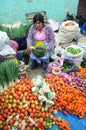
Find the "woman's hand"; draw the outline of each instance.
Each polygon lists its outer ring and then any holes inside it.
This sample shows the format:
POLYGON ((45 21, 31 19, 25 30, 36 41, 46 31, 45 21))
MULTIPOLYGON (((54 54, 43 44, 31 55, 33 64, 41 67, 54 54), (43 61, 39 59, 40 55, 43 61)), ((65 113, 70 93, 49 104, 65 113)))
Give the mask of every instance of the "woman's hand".
POLYGON ((27 44, 27 51, 30 52, 31 52, 31 45, 29 44, 27 44))
POLYGON ((30 47, 26 49, 30 52, 33 50, 34 50, 34 46, 30 46, 30 47))
POLYGON ((27 51, 31 52, 34 48, 34 46, 31 46, 29 43, 27 46, 27 51))
POLYGON ((47 47, 44 55, 46 55, 49 49, 47 47))

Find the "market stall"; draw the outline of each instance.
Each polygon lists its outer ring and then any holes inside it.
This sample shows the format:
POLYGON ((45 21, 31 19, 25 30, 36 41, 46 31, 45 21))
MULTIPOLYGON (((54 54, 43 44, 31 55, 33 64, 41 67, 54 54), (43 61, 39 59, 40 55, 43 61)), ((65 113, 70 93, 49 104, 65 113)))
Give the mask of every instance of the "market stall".
MULTIPOLYGON (((60 58, 60 60, 56 60, 50 63, 47 68, 46 71, 47 73, 42 76, 38 75, 30 79, 26 76, 26 70, 24 61, 19 60, 14 58, 14 59, 5 60, 7 59, 2 58, 0 62, 0 116, 0 128, 4 130, 49 130, 82 130, 86 130, 86 76, 86 60, 84 56, 85 55, 84 50, 81 46, 76 45, 72 45, 65 48, 64 53, 64 57, 60 58), (22 75, 24 74, 25 76, 22 75)), ((35 50, 34 51, 34 52, 37 56, 38 52, 39 51, 35 50)), ((43 53, 44 55, 45 48, 42 49, 44 49, 43 53)))
POLYGON ((3 128, 4 130, 13 129, 21 129, 25 130, 32 129, 32 130, 37 129, 43 130, 44 129, 50 129, 55 130, 59 129, 66 130, 77 130, 77 128, 81 130, 81 129, 85 130, 86 128, 86 123, 85 125, 86 119, 86 114, 85 116, 86 110, 86 101, 85 97, 86 87, 86 68, 84 68, 84 73, 82 67, 79 67, 80 71, 75 73, 73 72, 69 73, 70 76, 71 74, 71 78, 73 81, 73 77, 75 81, 71 82, 70 82, 63 76, 50 74, 44 77, 43 77, 39 75, 31 80, 24 78, 23 80, 14 82, 6 90, 1 93, 0 94, 0 100, 1 104, 0 109, 0 128, 3 128), (84 81, 80 80, 79 82, 79 76, 84 76, 84 81), (75 85, 75 83, 77 84, 81 81, 83 85, 81 86, 75 85), (78 75, 77 79, 76 81, 76 77, 74 78, 74 75, 78 75), (77 87, 78 89, 75 88, 77 87), (83 91, 80 90, 85 90, 83 91))

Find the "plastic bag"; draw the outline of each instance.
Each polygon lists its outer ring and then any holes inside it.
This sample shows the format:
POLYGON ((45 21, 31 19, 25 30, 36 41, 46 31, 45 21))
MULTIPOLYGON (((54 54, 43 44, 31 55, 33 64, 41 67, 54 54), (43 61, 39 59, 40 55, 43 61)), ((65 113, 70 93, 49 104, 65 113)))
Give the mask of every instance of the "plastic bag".
POLYGON ((49 64, 46 70, 48 73, 51 73, 54 68, 60 68, 63 64, 63 59, 58 60, 60 61, 54 61, 49 64))
POLYGON ((9 37, 8 37, 6 32, 4 32, 0 31, 0 50, 2 50, 3 46, 9 43, 9 37))
POLYGON ((60 23, 55 21, 56 20, 48 19, 48 21, 53 30, 53 31, 57 31, 59 28, 60 23))
POLYGON ((17 42, 19 47, 18 46, 18 51, 27 49, 27 46, 26 37, 22 37, 24 38, 16 38, 13 40, 17 42))
POLYGON ((10 39, 9 44, 13 49, 17 51, 19 46, 17 42, 13 40, 11 40, 10 39))
POLYGON ((61 71, 65 73, 75 72, 79 70, 78 69, 73 61, 68 59, 64 59, 63 66, 61 67, 61 71), (62 69, 64 65, 65 63, 68 67, 69 64, 71 67, 70 69, 66 70, 67 69, 62 69))

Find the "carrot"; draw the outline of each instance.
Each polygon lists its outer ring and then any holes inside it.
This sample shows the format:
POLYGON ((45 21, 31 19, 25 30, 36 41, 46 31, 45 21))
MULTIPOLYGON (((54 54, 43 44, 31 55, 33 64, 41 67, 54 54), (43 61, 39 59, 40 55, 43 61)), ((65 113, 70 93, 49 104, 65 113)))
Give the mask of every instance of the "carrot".
POLYGON ((64 78, 56 76, 53 76, 53 78, 49 78, 51 77, 47 78, 46 76, 46 80, 50 85, 51 90, 53 90, 56 94, 56 95, 53 101, 54 101, 55 105, 53 107, 58 110, 62 110, 64 109, 68 111, 68 112, 76 115, 81 118, 82 117, 85 115, 86 109, 86 99, 82 96, 84 96, 84 93, 81 91, 76 89, 75 86, 70 86, 66 83, 64 78))
POLYGON ((80 66, 79 68, 80 70, 80 71, 76 73, 79 74, 79 75, 84 77, 86 81, 86 68, 84 68, 80 66))

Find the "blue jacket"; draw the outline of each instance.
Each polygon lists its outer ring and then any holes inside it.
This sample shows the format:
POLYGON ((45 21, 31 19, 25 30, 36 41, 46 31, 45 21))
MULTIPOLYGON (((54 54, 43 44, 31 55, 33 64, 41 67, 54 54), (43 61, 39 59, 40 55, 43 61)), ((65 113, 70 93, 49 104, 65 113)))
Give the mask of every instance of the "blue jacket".
POLYGON ((81 27, 81 31, 80 29, 81 33, 86 32, 86 21, 81 27))

